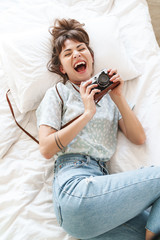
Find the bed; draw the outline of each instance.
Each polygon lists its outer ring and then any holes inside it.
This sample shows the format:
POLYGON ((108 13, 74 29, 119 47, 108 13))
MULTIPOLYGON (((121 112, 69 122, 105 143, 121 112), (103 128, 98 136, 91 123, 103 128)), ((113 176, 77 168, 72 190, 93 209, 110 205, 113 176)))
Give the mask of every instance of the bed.
MULTIPOLYGON (((53 24, 54 19, 58 17, 75 18, 84 23, 91 37, 91 44, 95 51, 95 72, 105 67, 116 67, 125 80, 124 93, 129 102, 135 103, 134 111, 140 120, 145 130, 147 138, 144 145, 138 146, 129 142, 119 130, 118 135, 117 150, 108 165, 109 173, 115 173, 152 165, 160 165, 160 149, 158 145, 160 141, 160 54, 157 35, 154 31, 150 14, 153 6, 149 10, 147 0, 134 0, 130 1, 120 0, 101 0, 97 1, 91 0, 34 0, 14 1, 8 0, 0 3, 0 30, 1 34, 0 43, 0 140, 0 240, 76 240, 65 232, 58 224, 55 217, 52 201, 52 184, 54 159, 47 160, 42 157, 39 151, 39 145, 16 125, 6 98, 6 94, 9 88, 8 97, 13 109, 16 120, 22 127, 38 140, 38 131, 36 123, 36 110, 46 90, 62 79, 54 74, 47 71, 46 66, 51 54, 51 37, 48 32, 48 28, 53 24)), ((156 8, 160 7, 157 3, 156 8)))

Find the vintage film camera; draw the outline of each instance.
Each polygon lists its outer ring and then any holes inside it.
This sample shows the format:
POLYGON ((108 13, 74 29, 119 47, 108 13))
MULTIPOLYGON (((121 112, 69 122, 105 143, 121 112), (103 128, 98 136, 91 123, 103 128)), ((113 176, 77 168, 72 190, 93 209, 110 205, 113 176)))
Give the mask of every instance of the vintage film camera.
POLYGON ((97 84, 99 85, 95 88, 101 90, 101 92, 100 93, 96 93, 95 96, 95 101, 99 101, 108 91, 113 89, 114 88, 119 85, 119 82, 114 83, 110 81, 110 78, 113 76, 109 76, 108 73, 107 69, 104 69, 93 77, 91 78, 92 82, 92 84, 97 84))

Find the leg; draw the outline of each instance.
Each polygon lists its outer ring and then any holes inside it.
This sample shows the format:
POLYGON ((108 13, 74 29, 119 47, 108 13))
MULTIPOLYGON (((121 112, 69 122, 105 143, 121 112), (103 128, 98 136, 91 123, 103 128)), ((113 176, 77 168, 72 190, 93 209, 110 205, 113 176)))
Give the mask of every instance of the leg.
POLYGON ((86 239, 85 240, 123 240, 144 240, 145 238, 145 227, 148 217, 148 212, 144 211, 144 212, 140 214, 131 220, 109 231, 105 233, 94 238, 86 239))
POLYGON ((71 235, 83 239, 92 238, 107 232, 119 226, 133 218, 139 214, 153 203, 157 203, 157 205, 153 206, 154 211, 149 219, 148 229, 150 229, 154 232, 158 232, 160 229, 158 218, 153 216, 155 211, 157 216, 160 216, 160 206, 158 207, 160 203, 160 167, 153 167, 141 169, 134 171, 110 175, 99 176, 98 170, 92 167, 88 164, 84 164, 81 167, 76 164, 66 167, 55 179, 55 197, 54 201, 58 203, 58 207, 55 205, 55 210, 60 217, 60 222, 62 223, 62 227, 71 235), (88 176, 94 176, 91 178, 88 176))
POLYGON ((150 240, 154 238, 153 237, 157 234, 153 234, 155 233, 148 231, 150 230, 146 230, 146 240, 150 240))

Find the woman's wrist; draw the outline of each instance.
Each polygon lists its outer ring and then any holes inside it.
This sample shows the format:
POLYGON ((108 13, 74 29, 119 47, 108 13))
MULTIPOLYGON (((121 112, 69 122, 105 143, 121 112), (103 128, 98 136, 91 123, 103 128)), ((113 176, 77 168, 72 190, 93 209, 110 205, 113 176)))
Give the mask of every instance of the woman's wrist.
POLYGON ((125 100, 125 98, 123 94, 119 94, 121 95, 110 95, 110 96, 112 100, 117 106, 118 108, 118 105, 124 102, 125 100))
POLYGON ((85 121, 86 120, 88 122, 92 119, 95 113, 96 112, 92 113, 91 111, 84 111, 84 113, 82 115, 85 121))

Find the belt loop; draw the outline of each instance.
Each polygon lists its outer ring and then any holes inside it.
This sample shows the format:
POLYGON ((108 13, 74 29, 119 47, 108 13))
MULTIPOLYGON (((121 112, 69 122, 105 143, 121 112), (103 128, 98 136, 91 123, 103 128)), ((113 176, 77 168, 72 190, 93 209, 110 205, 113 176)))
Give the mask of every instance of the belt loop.
POLYGON ((108 174, 108 171, 104 165, 104 162, 101 162, 101 160, 99 160, 98 163, 100 167, 103 174, 108 174))
POLYGON ((86 162, 88 165, 90 162, 90 156, 86 156, 87 161, 86 162))
POLYGON ((54 169, 53 170, 55 175, 56 171, 57 163, 56 165, 57 161, 55 159, 54 165, 54 169))

